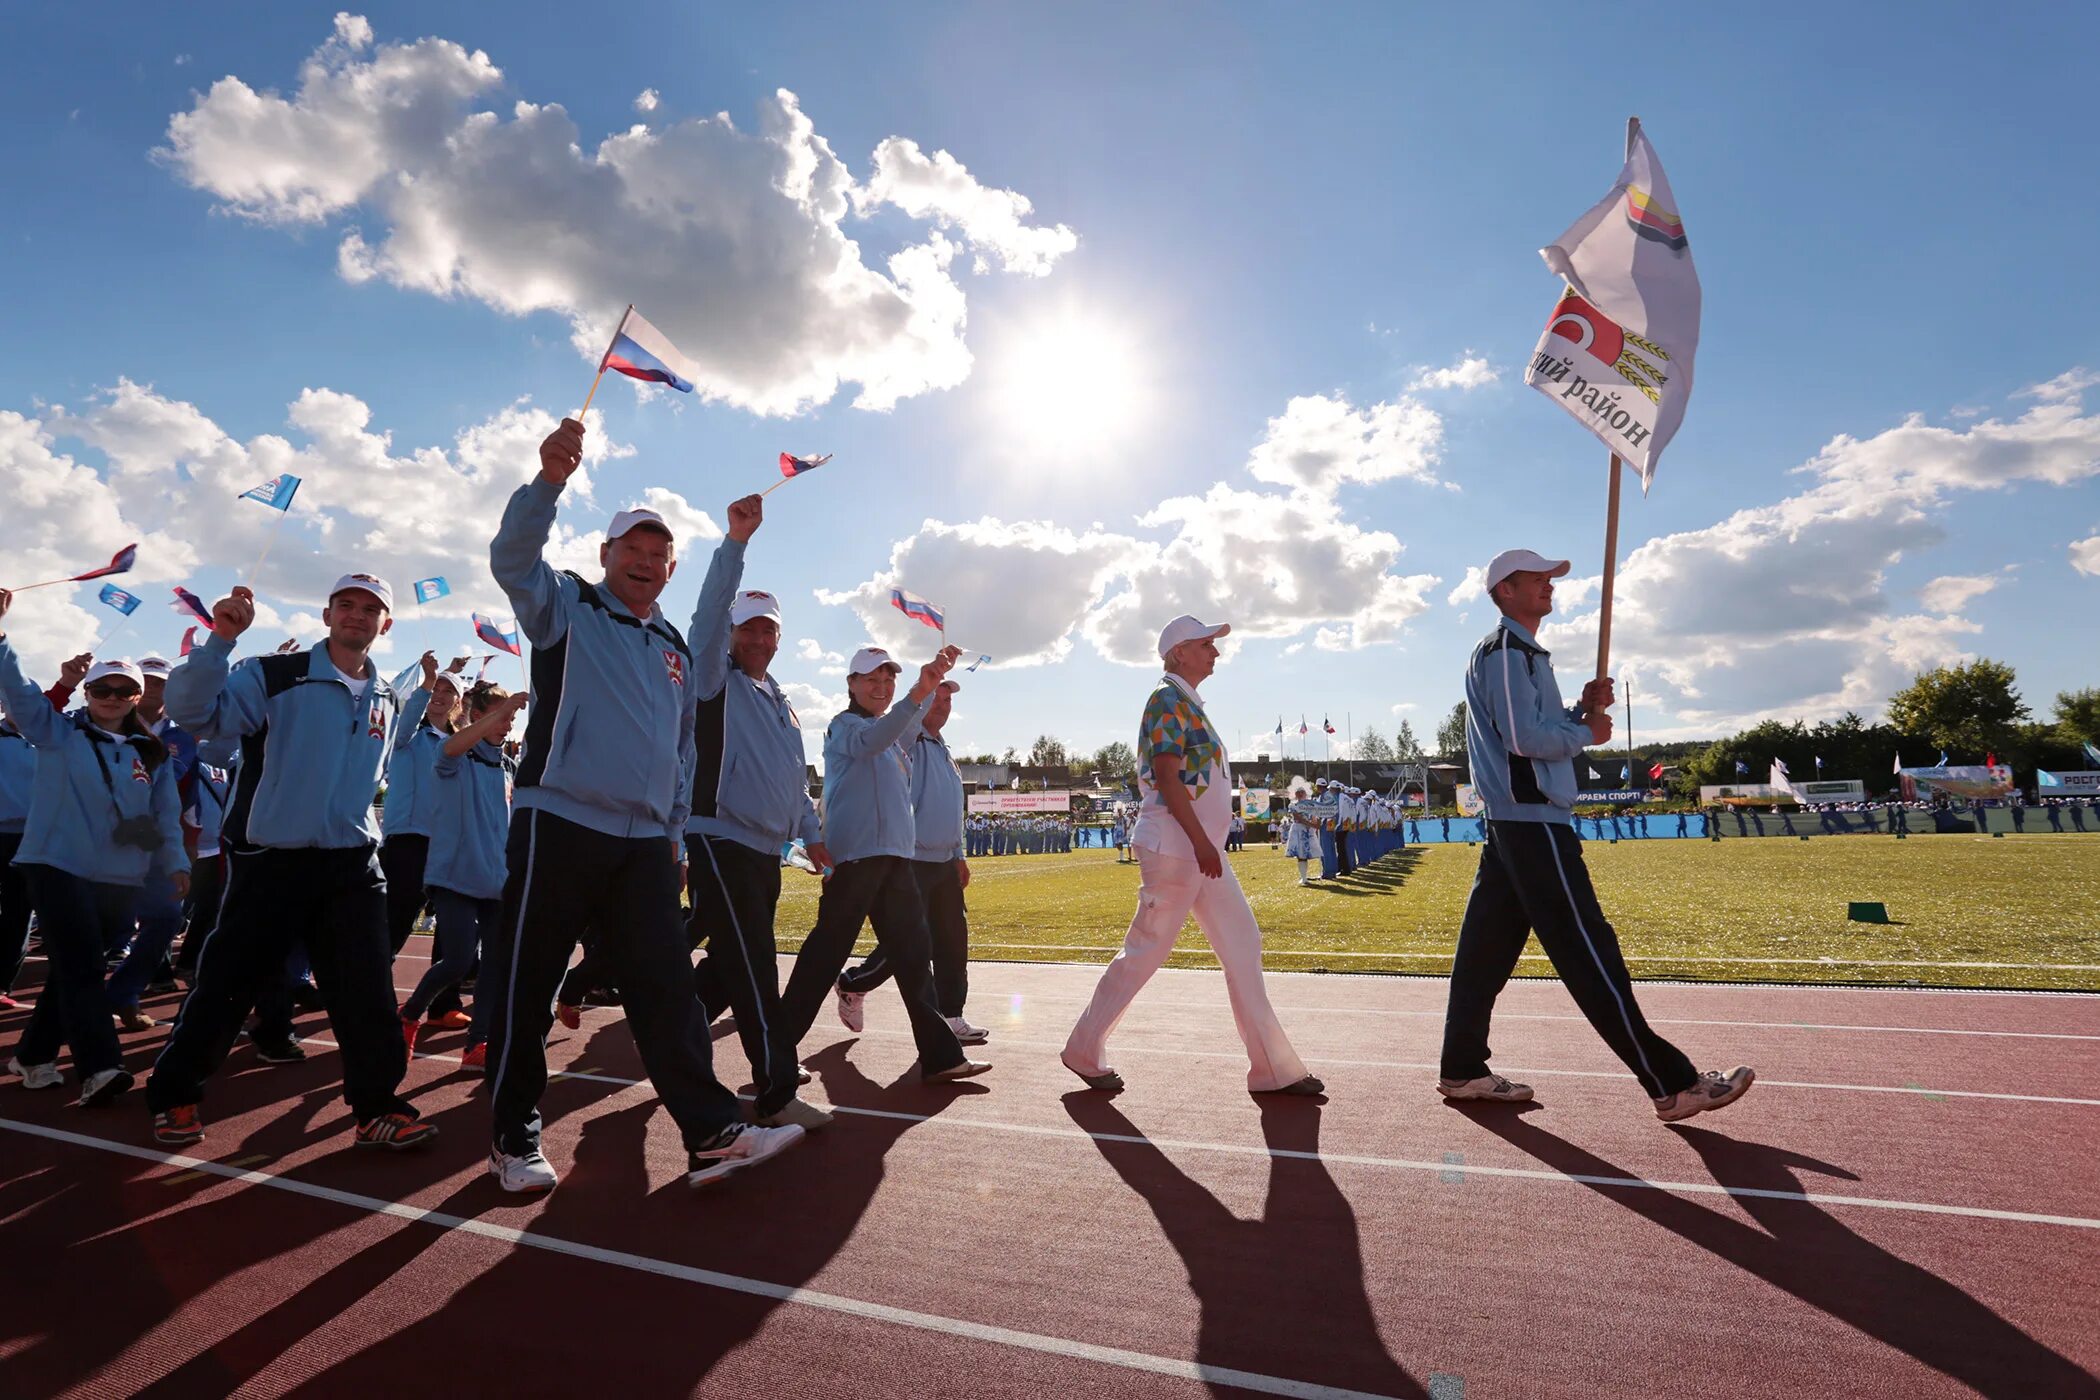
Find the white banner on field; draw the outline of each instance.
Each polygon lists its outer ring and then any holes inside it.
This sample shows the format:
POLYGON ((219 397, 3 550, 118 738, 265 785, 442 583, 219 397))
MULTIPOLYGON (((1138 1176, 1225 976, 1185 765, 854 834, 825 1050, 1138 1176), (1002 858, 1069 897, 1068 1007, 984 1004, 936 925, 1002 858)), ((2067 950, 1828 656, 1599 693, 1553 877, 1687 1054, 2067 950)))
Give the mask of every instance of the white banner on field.
POLYGON ((1792 782, 1792 789, 1804 801, 1823 803, 1832 802, 1856 802, 1865 800, 1865 791, 1863 783, 1857 780, 1816 780, 1792 782))
POLYGON ((2037 795, 2042 798, 2059 797, 2083 797, 2100 796, 2100 771, 2088 771, 2052 773, 2045 771, 2038 772, 2037 795))
POLYGON ((982 792, 970 795, 967 800, 968 811, 988 813, 1023 813, 1066 812, 1070 810, 1070 793, 1061 791, 1045 792, 982 792))

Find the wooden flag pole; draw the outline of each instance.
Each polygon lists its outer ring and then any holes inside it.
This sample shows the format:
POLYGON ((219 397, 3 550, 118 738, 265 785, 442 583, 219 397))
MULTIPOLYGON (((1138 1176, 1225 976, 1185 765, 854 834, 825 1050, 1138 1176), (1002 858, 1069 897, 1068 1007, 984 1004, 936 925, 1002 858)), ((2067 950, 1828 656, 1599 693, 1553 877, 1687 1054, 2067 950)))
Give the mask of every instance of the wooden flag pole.
POLYGON ((1614 452, 1610 457, 1610 477, 1608 496, 1605 549, 1602 580, 1596 677, 1601 680, 1608 674, 1621 488, 1621 459, 1614 452))
POLYGON ((779 481, 774 483, 759 494, 762 499, 773 491, 778 489, 794 478, 790 477, 784 477, 779 481))
POLYGON ((589 392, 576 418, 577 422, 582 423, 603 377, 613 347, 624 330, 625 322, 634 309, 630 302, 617 325, 613 336, 609 339, 607 349, 601 357, 601 361, 589 392))
POLYGON ((262 569, 284 523, 284 518, 288 513, 288 507, 278 512, 279 518, 274 524, 263 549, 251 572, 248 586, 253 591, 260 578, 262 569))

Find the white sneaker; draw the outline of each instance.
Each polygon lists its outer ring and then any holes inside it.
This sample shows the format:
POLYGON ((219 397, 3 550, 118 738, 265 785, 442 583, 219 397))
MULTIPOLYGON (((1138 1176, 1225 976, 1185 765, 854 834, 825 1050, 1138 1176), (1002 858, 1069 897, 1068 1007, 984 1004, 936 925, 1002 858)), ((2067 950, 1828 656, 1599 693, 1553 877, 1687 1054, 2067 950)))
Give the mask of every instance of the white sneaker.
POLYGON ((977 1045, 987 1043, 989 1039, 989 1031, 973 1025, 961 1016, 945 1017, 947 1024, 962 1045, 977 1045))
POLYGON ((520 1156, 511 1155, 492 1149, 489 1159, 489 1170, 498 1180, 503 1190, 513 1193, 527 1193, 551 1190, 558 1184, 559 1176, 540 1151, 536 1150, 520 1156))
POLYGON ((1658 1119, 1665 1122, 1677 1122, 1703 1112, 1724 1107, 1742 1096, 1756 1079, 1754 1070, 1746 1066, 1739 1066, 1727 1072, 1708 1071, 1691 1087, 1678 1093, 1653 1100, 1658 1119))
POLYGON ((1436 1090, 1445 1098, 1455 1100, 1483 1100, 1499 1102, 1525 1102, 1534 1098, 1531 1086, 1513 1082, 1495 1073, 1469 1080, 1439 1079, 1436 1090))
POLYGON ((756 1119, 759 1124, 766 1127, 796 1126, 806 1131, 813 1131, 830 1125, 834 1120, 833 1113, 801 1099, 793 1098, 775 1113, 756 1119))
POLYGON ((100 1071, 88 1077, 83 1086, 79 1104, 83 1107, 94 1107, 108 1102, 130 1089, 135 1082, 133 1076, 120 1067, 100 1071))
POLYGON ((855 1033, 861 1033, 864 1028, 864 1005, 867 994, 848 992, 842 986, 836 989, 836 1005, 839 1018, 846 1028, 855 1033))
POLYGON ((63 1081, 63 1077, 55 1063, 35 1065, 26 1065, 17 1058, 10 1059, 7 1067, 9 1072, 19 1076, 25 1089, 43 1089, 59 1087, 63 1081))
POLYGON ((725 1136, 707 1149, 689 1151, 687 1184, 695 1187, 708 1184, 746 1167, 756 1164, 793 1146, 805 1136, 805 1129, 799 1126, 747 1126, 739 1124, 725 1131, 725 1136))

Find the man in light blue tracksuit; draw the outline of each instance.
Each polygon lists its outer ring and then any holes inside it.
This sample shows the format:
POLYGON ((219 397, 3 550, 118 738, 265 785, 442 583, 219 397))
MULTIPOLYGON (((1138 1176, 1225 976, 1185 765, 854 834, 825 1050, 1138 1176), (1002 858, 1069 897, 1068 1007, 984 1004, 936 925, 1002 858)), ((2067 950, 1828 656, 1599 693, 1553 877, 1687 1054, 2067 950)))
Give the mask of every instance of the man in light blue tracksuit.
POLYGON ((166 711, 200 740, 241 739, 240 771, 221 837, 233 857, 219 919, 199 958, 197 977, 146 1089, 159 1142, 190 1143, 205 1135, 198 1109, 206 1080, 221 1066, 266 979, 281 976, 292 942, 302 938, 344 1064, 344 1096, 357 1120, 357 1145, 395 1149, 427 1144, 437 1133, 397 1091, 407 1064, 396 1011, 372 802, 385 775, 399 724, 416 722, 369 659, 370 646, 391 626, 391 589, 375 576, 355 572, 337 581, 322 615, 330 635, 310 651, 264 656, 229 667, 233 646, 254 619, 253 594, 240 586, 214 606, 214 631, 168 678, 166 711))
POLYGON ((806 783, 803 732, 796 712, 768 672, 780 642, 780 608, 774 594, 740 588, 747 544, 762 522, 762 502, 755 494, 729 505, 727 535, 716 549, 688 631, 694 648, 695 758, 691 813, 685 827, 692 937, 708 949, 695 971, 695 990, 710 1017, 730 1007, 755 1080, 754 1114, 761 1124, 821 1128, 832 1115, 796 1097, 800 1073, 793 1040, 781 1027, 775 919, 781 887, 781 848, 798 838, 819 871, 832 863, 806 783))
POLYGON ((695 996, 679 893, 694 762, 692 655, 656 602, 675 568, 675 541, 660 514, 637 508, 616 513, 599 552, 605 575, 596 583, 553 568, 542 558, 565 484, 582 463, 584 429, 566 419, 540 446, 540 473, 512 494, 490 549, 491 567, 532 647, 530 711, 514 795, 502 913, 477 988, 494 990, 486 1055, 493 1115, 491 1171, 507 1191, 550 1190, 559 1178, 540 1150, 539 1100, 547 1082, 545 1051, 556 995, 581 930, 590 925, 623 993, 623 1007, 650 1080, 680 1129, 688 1154, 688 1184, 706 1184, 795 1143, 804 1132, 797 1127, 745 1127, 736 1097, 715 1078, 706 1015, 695 996))
POLYGON ((1577 706, 1564 706, 1537 627, 1551 610, 1552 582, 1571 566, 1520 549, 1497 555, 1488 567, 1484 586, 1503 616, 1497 630, 1475 648, 1466 676, 1467 750, 1472 782, 1486 805, 1486 840, 1462 924, 1451 977, 1438 1092, 1451 1099, 1528 1101, 1533 1091, 1490 1072, 1488 1036, 1494 1001, 1512 973, 1528 935, 1535 933, 1573 999, 1598 1033, 1636 1076, 1663 1121, 1676 1121, 1735 1101, 1756 1077, 1748 1067, 1699 1075, 1682 1051, 1655 1032, 1640 1013, 1618 941, 1596 898, 1570 817, 1577 790, 1573 761, 1587 745, 1609 741, 1614 687, 1607 677, 1587 682, 1577 706))

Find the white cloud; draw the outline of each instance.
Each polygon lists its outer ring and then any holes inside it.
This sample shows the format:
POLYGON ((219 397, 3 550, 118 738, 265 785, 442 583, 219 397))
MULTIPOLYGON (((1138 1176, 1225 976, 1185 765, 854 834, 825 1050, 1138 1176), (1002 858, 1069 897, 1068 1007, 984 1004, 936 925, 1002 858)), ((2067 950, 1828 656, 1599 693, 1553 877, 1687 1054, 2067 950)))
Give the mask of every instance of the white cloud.
POLYGON ((645 114, 655 111, 660 103, 660 96, 656 89, 649 88, 643 90, 633 101, 633 107, 637 112, 645 114))
POLYGON ((346 15, 302 68, 290 98, 227 76, 171 120, 161 157, 186 181, 238 216, 278 226, 364 218, 341 235, 337 270, 352 283, 376 279, 443 297, 469 296, 514 316, 549 310, 566 318, 579 353, 596 357, 610 332, 611 309, 633 300, 696 363, 701 394, 764 414, 789 414, 829 400, 843 383, 859 384, 858 406, 885 410, 902 398, 958 384, 970 374, 965 295, 950 270, 959 250, 1030 276, 1045 273, 1077 242, 1069 228, 1033 225, 1025 196, 980 184, 954 157, 894 136, 877 147, 870 184, 862 187, 785 89, 760 101, 756 130, 741 131, 726 114, 610 134, 590 148, 562 106, 518 101, 507 111, 473 110, 505 81, 488 55, 436 37, 376 46, 366 21, 346 15), (935 226, 876 265, 867 264, 846 220, 891 208, 935 226))
POLYGON ((826 650, 822 645, 813 639, 803 638, 798 643, 796 655, 802 660, 819 663, 843 665, 846 659, 843 654, 826 650))
POLYGON ((1410 398, 1378 403, 1364 410, 1355 409, 1345 396, 1339 394, 1294 397, 1288 403, 1283 414, 1268 421, 1266 435, 1250 456, 1249 471, 1259 481, 1328 494, 1345 482, 1372 483, 1401 478, 1442 485, 1433 469, 1440 456, 1443 420, 1434 411, 1410 398))
POLYGON ((2051 379, 2019 391, 2018 397, 2032 397, 2048 403, 2079 400, 2086 389, 2100 386, 2100 373, 2081 367, 2075 367, 2051 379))
POLYGON ((1958 614, 1974 599, 1990 592, 2000 581, 1994 576, 1944 576, 1933 579, 1918 591, 1921 601, 1929 612, 1944 614, 1958 614))
POLYGON ((1426 370, 1418 374, 1407 387, 1412 390, 1431 390, 1454 389, 1469 391, 1497 381, 1501 373, 1485 358, 1466 355, 1456 364, 1446 367, 1426 370))
POLYGON ((2084 539, 2073 542, 2068 548, 2072 565, 2078 572, 2091 576, 2100 576, 2100 531, 2084 539))
POLYGON ((1447 596, 1446 601, 1449 606, 1464 608, 1485 599, 1485 583, 1486 571, 1484 566, 1468 566, 1463 577, 1447 596))

